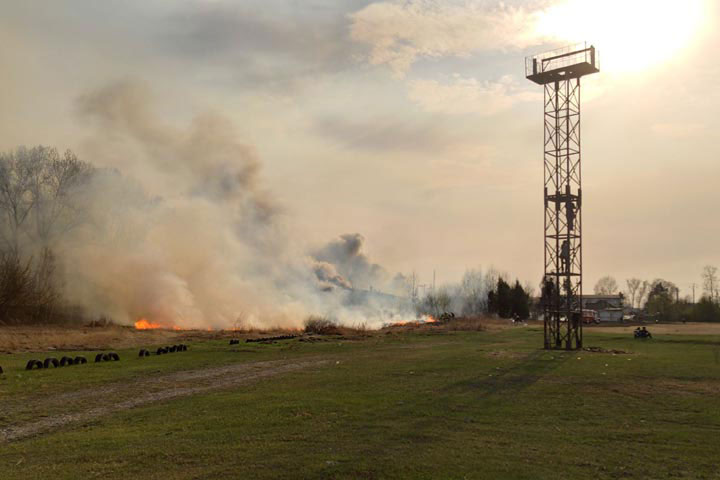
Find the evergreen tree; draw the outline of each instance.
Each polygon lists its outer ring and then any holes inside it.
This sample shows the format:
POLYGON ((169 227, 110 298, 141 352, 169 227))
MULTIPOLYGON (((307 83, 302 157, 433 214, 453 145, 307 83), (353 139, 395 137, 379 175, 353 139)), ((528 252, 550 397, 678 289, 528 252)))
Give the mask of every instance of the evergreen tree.
POLYGON ((495 290, 490 290, 488 293, 487 308, 489 314, 498 313, 497 296, 495 292, 495 290))
POLYGON ((511 314, 514 318, 516 315, 519 319, 524 320, 529 318, 530 309, 529 306, 529 296, 517 280, 511 291, 511 314))
POLYGON ((669 289, 662 282, 658 281, 654 285, 648 296, 648 299, 646 303, 646 311, 651 314, 657 314, 664 318, 668 316, 674 300, 669 289))
POLYGON ((512 315, 512 298, 510 285, 501 278, 498 279, 496 295, 497 295, 497 313, 502 318, 510 318, 512 315))

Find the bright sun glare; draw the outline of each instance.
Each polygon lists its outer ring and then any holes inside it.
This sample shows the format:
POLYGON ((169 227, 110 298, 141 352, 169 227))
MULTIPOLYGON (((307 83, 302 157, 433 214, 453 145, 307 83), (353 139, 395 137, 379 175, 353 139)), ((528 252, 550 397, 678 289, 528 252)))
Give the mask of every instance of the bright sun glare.
POLYGON ((707 13, 707 0, 568 0, 545 11, 539 19, 538 33, 543 36, 571 43, 586 40, 598 47, 602 70, 608 72, 636 72, 653 67, 677 55, 691 43, 701 29, 707 13))

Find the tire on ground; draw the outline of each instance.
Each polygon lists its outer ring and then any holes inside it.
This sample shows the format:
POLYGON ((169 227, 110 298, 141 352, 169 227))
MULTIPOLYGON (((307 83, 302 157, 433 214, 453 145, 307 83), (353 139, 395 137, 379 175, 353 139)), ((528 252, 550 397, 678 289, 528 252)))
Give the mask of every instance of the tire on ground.
POLYGON ((114 361, 119 361, 120 359, 119 355, 115 352, 110 352, 106 355, 110 358, 108 359, 114 361))
POLYGON ((39 369, 43 369, 43 363, 38 360, 32 359, 27 362, 26 366, 26 370, 31 370, 36 367, 39 369))
POLYGON ((141 357, 141 358, 149 355, 149 352, 145 349, 141 349, 139 352, 139 357, 141 357))
POLYGON ((63 356, 60 361, 60 364, 59 364, 61 367, 74 365, 75 362, 72 357, 63 356))
POLYGON ((95 363, 103 362, 105 354, 103 353, 98 353, 95 357, 95 363))
POLYGON ((74 364, 76 365, 81 364, 85 364, 87 363, 87 359, 83 356, 76 356, 74 360, 74 364))
POLYGON ((56 358, 52 357, 47 357, 49 358, 46 358, 43 364, 43 367, 47 369, 51 365, 55 368, 59 368, 59 362, 56 358))
POLYGON ((168 352, 172 353, 176 352, 178 346, 174 345, 173 346, 167 347, 168 352))
POLYGON ((167 353, 165 349, 163 347, 159 347, 156 351, 157 356, 158 355, 161 355, 167 353))

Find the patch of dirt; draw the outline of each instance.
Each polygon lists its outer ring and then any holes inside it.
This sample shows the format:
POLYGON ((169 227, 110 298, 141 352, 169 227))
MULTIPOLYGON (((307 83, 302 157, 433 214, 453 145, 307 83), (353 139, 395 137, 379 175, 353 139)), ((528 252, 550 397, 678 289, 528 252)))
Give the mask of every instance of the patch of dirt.
POLYGON ((616 355, 631 354, 633 353, 622 350, 610 349, 606 349, 599 347, 594 347, 590 346, 592 347, 587 347, 583 348, 583 351, 595 353, 611 354, 616 355))
MULTIPOLYGON (((643 379, 636 382, 629 382, 617 383, 611 386, 602 386, 603 390, 638 398, 647 397, 654 397, 660 394, 690 396, 709 395, 707 394, 716 395, 720 392, 720 381, 714 380, 690 380, 668 379, 643 379)), ((600 388, 596 386, 593 388, 600 388)))
POLYGON ((487 352, 486 356, 492 358, 498 358, 517 359, 524 358, 528 356, 528 352, 511 351, 501 350, 493 351, 487 352))
MULTIPOLYGON (((671 378, 637 378, 633 380, 624 380, 611 383, 595 383, 590 376, 575 377, 561 376, 547 376, 540 381, 543 383, 571 387, 578 392, 584 392, 590 394, 605 395, 610 392, 639 399, 650 399, 665 395, 695 396, 708 395, 717 396, 720 392, 720 380, 712 379, 696 379, 692 380, 671 378)), ((596 374, 599 378, 602 369, 598 369, 596 374)))
POLYGON ((220 367, 179 372, 142 378, 134 381, 115 383, 56 395, 49 398, 32 399, 19 405, 3 407, 3 416, 10 418, 21 412, 41 412, 49 410, 60 410, 60 413, 26 423, 11 425, 0 429, 0 441, 14 441, 57 429, 70 424, 92 421, 110 414, 154 403, 207 392, 235 387, 265 378, 325 364, 329 361, 315 359, 300 361, 271 361, 228 365, 220 367))

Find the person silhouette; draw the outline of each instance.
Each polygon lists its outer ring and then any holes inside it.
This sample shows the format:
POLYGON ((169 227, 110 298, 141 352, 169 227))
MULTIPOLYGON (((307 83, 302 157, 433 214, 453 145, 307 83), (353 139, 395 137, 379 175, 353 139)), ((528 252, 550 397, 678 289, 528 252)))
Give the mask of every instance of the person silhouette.
POLYGON ((562 268, 564 272, 569 271, 570 261, 570 246, 567 240, 564 240, 561 246, 560 256, 561 258, 562 268))
POLYGON ((576 215, 576 209, 572 200, 566 200, 566 215, 568 230, 573 232, 574 226, 576 215))

